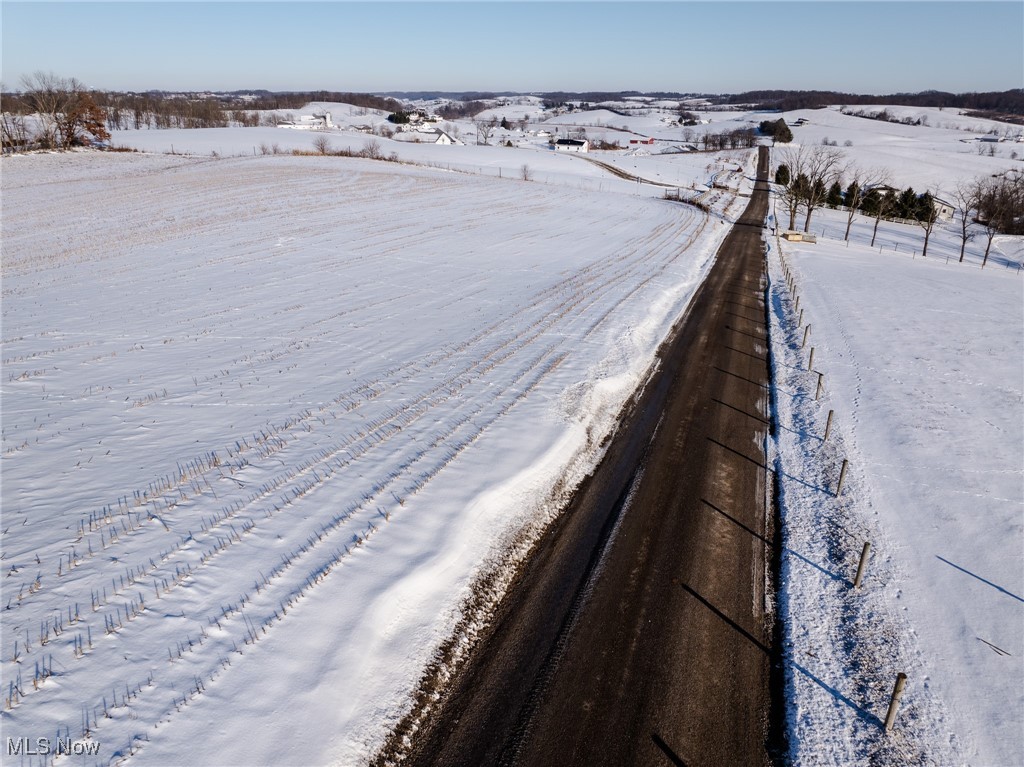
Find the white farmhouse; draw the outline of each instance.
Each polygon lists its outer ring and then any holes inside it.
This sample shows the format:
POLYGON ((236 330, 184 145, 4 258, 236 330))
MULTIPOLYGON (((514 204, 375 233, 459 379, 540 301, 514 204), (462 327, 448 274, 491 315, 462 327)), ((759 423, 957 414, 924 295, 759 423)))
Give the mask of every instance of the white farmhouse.
POLYGON ((953 204, 949 202, 933 196, 933 204, 936 212, 936 216, 939 221, 951 221, 956 208, 953 204))
POLYGON ((437 137, 434 143, 441 145, 463 145, 465 143, 442 130, 438 129, 435 131, 437 137))
POLYGON ((393 140, 411 143, 430 143, 440 145, 456 145, 463 146, 464 142, 458 138, 443 130, 421 126, 415 129, 410 129, 407 127, 405 131, 397 133, 393 136, 393 140))

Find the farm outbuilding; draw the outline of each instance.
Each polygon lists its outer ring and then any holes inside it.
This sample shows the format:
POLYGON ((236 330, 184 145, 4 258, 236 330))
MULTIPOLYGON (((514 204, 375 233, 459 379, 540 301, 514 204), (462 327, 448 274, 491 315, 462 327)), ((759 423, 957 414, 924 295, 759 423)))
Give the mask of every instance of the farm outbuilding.
POLYGON ((283 128, 303 130, 321 130, 335 127, 332 121, 330 112, 326 112, 322 114, 306 115, 302 115, 293 121, 283 121, 278 123, 278 127, 283 128))
POLYGON ((589 141, 585 140, 571 139, 559 139, 554 142, 554 147, 556 151, 567 152, 580 152, 585 153, 589 151, 589 141))

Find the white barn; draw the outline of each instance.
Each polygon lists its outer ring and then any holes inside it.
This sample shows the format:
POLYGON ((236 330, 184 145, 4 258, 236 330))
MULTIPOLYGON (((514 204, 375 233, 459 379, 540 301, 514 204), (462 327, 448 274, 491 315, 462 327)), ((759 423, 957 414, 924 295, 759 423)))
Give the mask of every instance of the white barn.
POLYGON ((284 121, 278 124, 278 127, 283 128, 303 130, 321 130, 335 127, 332 121, 330 112, 326 112, 322 114, 306 115, 301 115, 294 121, 284 121))
POLYGON ((576 152, 587 153, 589 150, 589 141, 585 140, 571 139, 559 139, 554 142, 554 147, 556 151, 565 152, 576 152))

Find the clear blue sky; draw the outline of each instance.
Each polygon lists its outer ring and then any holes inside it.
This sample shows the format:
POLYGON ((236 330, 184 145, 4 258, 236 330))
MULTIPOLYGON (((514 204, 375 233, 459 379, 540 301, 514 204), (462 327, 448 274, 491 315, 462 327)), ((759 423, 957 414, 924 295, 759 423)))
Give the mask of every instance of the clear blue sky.
POLYGON ((231 90, 235 89, 381 91, 402 90, 611 90, 733 92, 764 88, 827 89, 867 93, 888 93, 932 89, 962 92, 1024 87, 1024 2, 1008 2, 567 2, 111 2, 10 2, 2 1, 2 81, 7 88, 16 88, 22 76, 40 70, 77 78, 93 88, 120 90, 231 90))

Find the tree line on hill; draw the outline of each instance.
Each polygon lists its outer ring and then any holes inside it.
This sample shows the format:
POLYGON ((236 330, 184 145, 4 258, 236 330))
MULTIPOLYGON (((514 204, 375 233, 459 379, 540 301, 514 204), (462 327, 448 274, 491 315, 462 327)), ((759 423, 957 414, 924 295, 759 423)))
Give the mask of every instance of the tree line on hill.
POLYGON ((363 108, 391 112, 402 108, 402 104, 394 98, 364 93, 318 90, 308 91, 279 93, 264 91, 230 94, 230 98, 224 99, 225 108, 261 110, 299 109, 311 102, 343 103, 363 108))
POLYGON ((204 128, 225 127, 231 124, 251 127, 262 124, 275 125, 279 120, 270 110, 298 109, 313 101, 346 103, 357 107, 392 112, 403 106, 396 100, 371 94, 328 91, 273 93, 265 91, 222 94, 150 92, 142 93, 126 93, 91 90, 75 78, 65 78, 49 73, 38 72, 22 79, 20 92, 3 92, 3 113, 0 119, 3 147, 9 150, 33 146, 43 148, 66 148, 79 143, 109 140, 109 132, 127 129, 204 128))
POLYGON ((784 111, 819 108, 831 105, 887 105, 897 104, 910 107, 957 108, 982 112, 992 112, 1013 115, 1024 115, 1024 89, 1012 89, 1005 91, 954 94, 949 92, 933 91, 879 95, 853 94, 835 91, 810 91, 766 90, 752 91, 728 96, 725 100, 730 104, 754 104, 760 108, 784 111))

